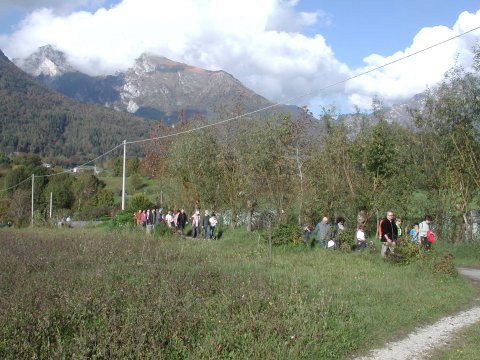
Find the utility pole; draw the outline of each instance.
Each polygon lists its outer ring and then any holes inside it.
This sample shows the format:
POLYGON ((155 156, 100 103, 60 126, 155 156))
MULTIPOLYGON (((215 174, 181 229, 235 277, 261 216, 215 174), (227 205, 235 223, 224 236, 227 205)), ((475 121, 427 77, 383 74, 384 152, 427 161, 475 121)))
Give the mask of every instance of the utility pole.
POLYGON ((123 158, 123 166, 122 185, 122 205, 121 207, 122 211, 125 210, 125 191, 126 173, 126 140, 124 140, 123 143, 124 147, 123 158))
POLYGON ((50 193, 49 213, 49 217, 50 219, 52 218, 53 198, 53 192, 50 193))
POLYGON ((35 225, 34 224, 34 180, 35 176, 36 175, 32 174, 32 183, 31 200, 31 226, 35 225))

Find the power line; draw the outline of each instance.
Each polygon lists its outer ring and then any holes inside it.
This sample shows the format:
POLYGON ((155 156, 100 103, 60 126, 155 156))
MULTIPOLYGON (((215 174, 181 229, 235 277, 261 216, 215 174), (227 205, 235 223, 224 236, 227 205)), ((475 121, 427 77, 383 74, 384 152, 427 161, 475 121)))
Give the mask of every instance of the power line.
POLYGON ((31 180, 31 176, 28 177, 22 181, 8 188, 2 189, 1 188, 0 192, 5 192, 13 189, 19 186, 29 180, 31 180))
MULTIPOLYGON (((78 167, 82 167, 94 162, 99 159, 109 154, 123 145, 123 143, 118 145, 99 156, 83 164, 78 166, 78 167)), ((73 172, 73 170, 65 170, 60 172, 51 174, 43 175, 35 175, 35 178, 40 178, 51 177, 73 172)), ((19 186, 25 182, 31 179, 31 176, 28 177, 22 181, 8 188, 2 189, 1 188, 0 192, 5 192, 13 189, 19 186)))
MULTIPOLYGON (((99 156, 91 160, 84 163, 84 164, 77 166, 80 168, 85 166, 91 163, 93 163, 97 160, 109 154, 120 147, 123 146, 123 143, 118 145, 99 156)), ((68 170, 61 172, 52 174, 42 175, 37 175, 34 177, 50 177, 59 175, 67 173, 71 173, 74 171, 72 170, 68 170)))

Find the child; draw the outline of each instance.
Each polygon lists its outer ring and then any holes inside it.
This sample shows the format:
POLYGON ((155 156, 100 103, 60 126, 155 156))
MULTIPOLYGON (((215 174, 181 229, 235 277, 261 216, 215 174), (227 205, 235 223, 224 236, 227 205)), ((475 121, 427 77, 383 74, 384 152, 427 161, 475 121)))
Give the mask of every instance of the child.
POLYGON ((419 224, 417 223, 415 223, 412 229, 409 231, 410 239, 412 242, 416 242, 420 244, 421 245, 420 241, 419 240, 419 224))

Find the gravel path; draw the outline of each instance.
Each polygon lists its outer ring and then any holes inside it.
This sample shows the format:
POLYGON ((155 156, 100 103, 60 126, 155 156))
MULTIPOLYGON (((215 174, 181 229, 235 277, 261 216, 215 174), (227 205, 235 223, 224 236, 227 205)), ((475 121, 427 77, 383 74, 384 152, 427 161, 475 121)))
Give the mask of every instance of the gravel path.
MULTIPOLYGON (((383 348, 372 350, 368 356, 357 358, 359 360, 367 359, 384 360, 428 359, 430 352, 444 345, 452 336, 456 331, 480 321, 480 306, 476 306, 470 309, 451 316, 445 317, 434 324, 423 328, 418 329, 402 340, 386 344, 383 348)), ((473 280, 480 282, 480 270, 468 268, 459 268, 458 271, 463 275, 473 280)))

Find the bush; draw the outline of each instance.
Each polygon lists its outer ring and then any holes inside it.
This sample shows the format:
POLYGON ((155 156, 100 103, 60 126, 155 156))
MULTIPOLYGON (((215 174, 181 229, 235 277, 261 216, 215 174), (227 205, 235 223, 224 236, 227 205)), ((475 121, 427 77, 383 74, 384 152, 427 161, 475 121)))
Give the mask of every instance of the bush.
MULTIPOLYGON (((277 226, 277 227, 273 229, 272 234, 272 245, 275 246, 286 245, 290 244, 297 245, 303 243, 302 234, 302 230, 301 226, 283 223, 277 226)), ((265 232, 263 235, 268 243, 269 237, 268 232, 265 232)))
POLYGON ((356 243, 355 238, 355 233, 353 229, 348 229, 348 228, 338 233, 337 238, 341 245, 340 250, 347 252, 351 252, 355 247, 356 243))
POLYGON ((155 235, 162 236, 168 236, 172 235, 173 229, 168 227, 168 225, 167 224, 162 222, 161 224, 155 225, 154 231, 155 235))
POLYGON ((399 245, 395 247, 395 250, 393 254, 391 253, 387 256, 387 260, 402 265, 407 265, 416 262, 424 256, 423 251, 418 243, 402 239, 399 244, 399 245))
POLYGON ((73 216, 75 220, 102 220, 108 217, 111 211, 111 207, 93 207, 87 206, 76 212, 73 216))
POLYGON ((439 260, 434 262, 433 265, 433 272, 439 274, 454 276, 457 276, 458 274, 454 264, 454 256, 450 253, 448 253, 443 255, 443 257, 439 260))
POLYGON ((143 194, 135 194, 128 202, 128 207, 133 211, 137 211, 141 209, 149 209, 153 207, 155 205, 143 194))
POLYGON ((112 225, 116 227, 132 227, 136 224, 134 224, 133 215, 132 211, 126 210, 125 210, 116 214, 116 215, 112 220, 112 225))

